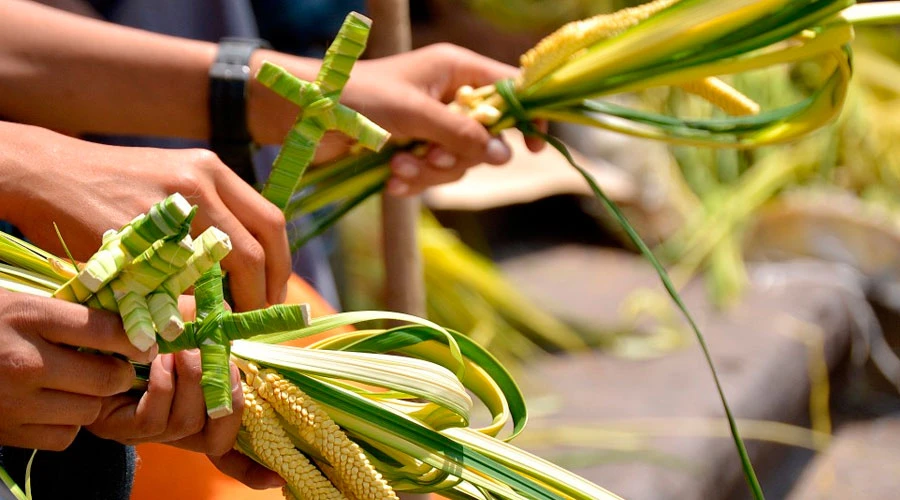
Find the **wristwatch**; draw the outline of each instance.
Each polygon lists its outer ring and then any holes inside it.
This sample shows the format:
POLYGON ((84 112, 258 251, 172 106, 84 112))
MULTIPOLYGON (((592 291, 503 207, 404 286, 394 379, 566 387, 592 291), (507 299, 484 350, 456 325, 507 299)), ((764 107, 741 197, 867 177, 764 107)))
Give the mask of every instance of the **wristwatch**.
POLYGON ((257 49, 270 47, 267 41, 260 39, 227 37, 220 40, 216 58, 209 71, 209 94, 210 148, 227 165, 249 184, 255 186, 257 181, 252 162, 252 156, 256 149, 248 130, 246 102, 247 83, 251 77, 249 63, 252 53, 257 49))

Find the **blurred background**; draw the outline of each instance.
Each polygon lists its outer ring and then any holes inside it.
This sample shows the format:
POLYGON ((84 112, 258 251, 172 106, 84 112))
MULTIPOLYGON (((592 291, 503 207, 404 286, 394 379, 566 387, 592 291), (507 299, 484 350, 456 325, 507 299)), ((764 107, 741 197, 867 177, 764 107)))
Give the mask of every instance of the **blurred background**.
MULTIPOLYGON (((672 146, 571 125, 551 130, 573 148, 668 265, 705 333, 768 497, 797 500, 842 498, 893 499, 900 486, 900 350, 898 270, 900 266, 900 65, 900 32, 866 27, 856 32, 853 88, 839 121, 798 143, 752 151, 712 150, 672 146)), ((746 494, 738 462, 701 353, 649 267, 624 241, 578 177, 554 151, 533 155, 520 151, 511 166, 474 168, 461 182, 432 189, 423 199, 431 213, 422 219, 422 237, 430 318, 467 332, 489 346, 513 368, 526 389, 535 417, 518 443, 630 499, 740 499, 746 494)), ((514 65, 520 54, 565 22, 642 2, 590 0, 432 0, 411 2, 415 46, 447 40, 514 65)), ((363 239, 378 206, 370 203, 342 223, 335 259, 342 304, 347 309, 376 307, 382 294, 376 230, 363 239)), ((799 101, 812 77, 810 69, 798 65, 742 75, 729 81, 766 108, 799 101)), ((630 105, 699 116, 714 116, 711 106, 677 91, 663 90, 619 97, 630 105)))
MULTIPOLYGON (((750 152, 676 147, 575 126, 554 127, 550 131, 565 141, 668 265, 707 339, 768 499, 895 499, 900 488, 900 193, 900 34, 894 29, 858 29, 851 92, 840 120, 800 142, 750 152)), ((474 168, 458 183, 433 188, 425 196, 420 232, 430 320, 472 335, 505 362, 526 390, 533 418, 517 444, 574 471, 630 500, 744 499, 746 489, 710 375, 694 339, 664 293, 651 267, 630 248, 576 173, 552 150, 533 155, 519 148, 509 166, 474 168)), ((50 4, 146 29, 213 40, 224 34, 259 35, 284 52, 321 56, 348 10, 366 10, 364 0, 221 0, 217 5, 242 4, 250 26, 222 16, 231 33, 220 33, 204 23, 218 16, 200 10, 163 25, 151 14, 185 6, 179 1, 45 0, 50 4)), ((621 0, 416 0, 410 3, 414 46, 449 41, 513 65, 537 41, 566 22, 640 3, 621 0)), ((331 262, 330 275, 307 274, 334 307, 349 310, 385 308, 378 202, 370 200, 313 245, 331 262)), ((793 103, 806 94, 814 70, 801 65, 742 74, 729 82, 767 108, 793 103)), ((632 106, 694 116, 716 116, 712 107, 675 89, 615 97, 632 106)))

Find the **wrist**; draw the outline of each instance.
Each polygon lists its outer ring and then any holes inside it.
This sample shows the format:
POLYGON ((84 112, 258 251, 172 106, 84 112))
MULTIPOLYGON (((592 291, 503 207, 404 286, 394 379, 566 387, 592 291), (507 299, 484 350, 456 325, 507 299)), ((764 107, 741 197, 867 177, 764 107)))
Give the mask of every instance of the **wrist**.
POLYGON ((250 58, 255 51, 268 46, 267 42, 261 39, 228 37, 220 40, 215 59, 208 71, 209 85, 208 113, 210 127, 209 144, 212 151, 248 184, 255 185, 257 181, 253 164, 253 155, 256 149, 256 144, 249 131, 247 118, 249 86, 251 78, 250 58))

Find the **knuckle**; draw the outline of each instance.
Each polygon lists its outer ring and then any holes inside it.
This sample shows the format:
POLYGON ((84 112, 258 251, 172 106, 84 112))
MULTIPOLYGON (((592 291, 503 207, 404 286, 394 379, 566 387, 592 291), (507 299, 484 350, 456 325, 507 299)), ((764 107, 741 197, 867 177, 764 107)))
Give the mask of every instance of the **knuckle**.
POLYGON ((203 183, 201 176, 192 168, 179 168, 173 171, 172 175, 169 177, 170 181, 169 190, 180 192, 188 197, 195 196, 202 191, 203 183))
POLYGON ((205 149, 191 149, 190 153, 193 159, 194 164, 203 169, 215 170, 221 168, 223 164, 217 155, 212 151, 205 149))
POLYGON ((40 355, 36 352, 30 349, 17 349, 10 352, 5 353, 1 362, 3 367, 3 371, 7 372, 13 379, 21 381, 36 381, 41 380, 46 376, 47 368, 40 355))
POLYGON ((238 253, 241 267, 246 268, 253 272, 261 272, 264 268, 266 256, 265 251, 261 244, 254 240, 247 242, 238 253))
POLYGON ((177 434, 183 437, 196 434, 202 431, 206 422, 206 415, 198 412, 193 412, 176 418, 173 426, 177 434))
POLYGON ((436 55, 450 59, 457 57, 464 51, 460 46, 447 42, 440 42, 434 44, 429 47, 436 55))
POLYGON ((135 420, 135 434, 134 438, 143 438, 162 435, 168 429, 168 421, 162 419, 152 418, 144 416, 135 420))
POLYGON ((283 211, 273 204, 267 203, 262 215, 266 229, 275 232, 280 232, 285 231, 286 225, 286 219, 283 211))
POLYGON ((82 421, 78 423, 84 426, 90 425, 97 421, 100 416, 103 407, 101 398, 92 398, 85 402, 83 410, 82 421))
POLYGON ((194 350, 178 352, 176 359, 177 367, 177 376, 179 380, 179 384, 184 384, 189 386, 193 386, 199 384, 202 378, 202 361, 201 363, 199 352, 194 350))
POLYGON ((94 395, 103 397, 115 395, 125 391, 130 387, 132 379, 134 375, 133 370, 129 364, 115 359, 104 360, 105 365, 98 369, 95 373, 94 385, 93 389, 94 395))
POLYGON ((18 330, 32 331, 38 327, 38 322, 41 315, 36 303, 30 296, 14 296, 7 297, 11 300, 4 300, 2 306, 0 306, 0 317, 4 323, 18 330))

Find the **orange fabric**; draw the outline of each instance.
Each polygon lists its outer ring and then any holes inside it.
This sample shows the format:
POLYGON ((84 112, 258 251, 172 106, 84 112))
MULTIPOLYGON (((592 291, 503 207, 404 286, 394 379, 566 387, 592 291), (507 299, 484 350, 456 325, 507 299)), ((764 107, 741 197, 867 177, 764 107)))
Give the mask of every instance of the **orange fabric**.
MULTIPOLYGON (((146 444, 136 447, 139 458, 131 500, 218 500, 233 499, 248 500, 283 499, 280 489, 275 489, 260 491, 250 489, 239 482, 219 472, 204 455, 160 444, 146 444)), ((334 309, 308 284, 298 276, 292 275, 288 283, 287 303, 309 303, 313 317, 335 313, 334 309)), ((292 345, 308 345, 312 340, 305 339, 291 342, 292 345)))
POLYGON ((132 494, 132 500, 276 500, 283 499, 280 489, 260 490, 253 490, 218 471, 204 455, 160 444, 144 444, 137 447, 137 452, 139 457, 132 494))

